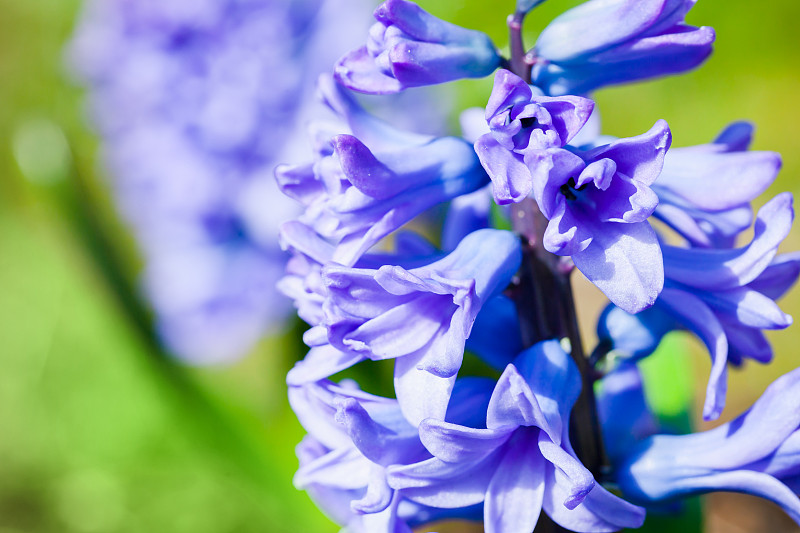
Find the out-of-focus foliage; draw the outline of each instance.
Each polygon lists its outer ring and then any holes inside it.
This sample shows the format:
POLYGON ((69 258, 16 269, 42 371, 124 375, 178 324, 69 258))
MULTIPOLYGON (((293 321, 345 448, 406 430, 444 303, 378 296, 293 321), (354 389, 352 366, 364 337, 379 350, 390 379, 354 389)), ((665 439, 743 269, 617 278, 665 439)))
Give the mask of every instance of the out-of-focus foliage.
MULTIPOLYGON (((284 376, 300 349, 290 337, 261 343, 250 357, 232 367, 192 371, 166 360, 147 335, 147 316, 136 310, 132 285, 140 265, 133 244, 116 217, 95 164, 95 142, 82 122, 80 91, 65 80, 61 48, 70 34, 79 0, 0 0, 0 288, 0 532, 161 532, 333 531, 337 529, 290 482, 296 463, 292 449, 303 434, 286 405, 284 376)), ((795 134, 800 112, 793 99, 800 88, 800 68, 795 23, 800 17, 800 2, 776 0, 757 6, 744 0, 701 0, 690 16, 689 23, 713 25, 719 34, 715 53, 705 67, 685 76, 603 91, 596 95, 608 134, 626 136, 642 131, 660 117, 670 122, 676 146, 706 143, 727 123, 737 119, 757 119, 755 148, 780 151, 785 164, 775 189, 800 191, 800 137, 795 134)), ((795 353, 800 330, 795 326, 770 336, 777 355, 774 364, 731 375, 728 417, 737 413, 762 392, 768 382, 800 363, 795 353)), ((506 43, 504 13, 513 10, 513 0, 498 14, 498 4, 473 0, 422 0, 420 5, 435 15, 465 26, 485 30, 499 43, 506 43)), ((460 82, 459 105, 484 105, 492 85, 490 79, 460 82)), ((530 17, 528 42, 556 14, 579 1, 544 2, 530 17)), ((713 531, 727 531, 750 504, 744 499, 724 516, 713 515, 707 520, 713 531)), ((800 296, 795 290, 781 306, 792 314, 800 315, 800 296)), ((602 301, 588 298, 578 303, 587 318, 596 313, 602 301)), ((766 531, 792 531, 780 517, 759 527, 766 531)), ((707 375, 705 356, 686 357, 707 375)), ((785 243, 786 249, 798 249, 800 234, 795 232, 785 243)), ((679 365, 664 365, 662 372, 678 372, 679 365)))

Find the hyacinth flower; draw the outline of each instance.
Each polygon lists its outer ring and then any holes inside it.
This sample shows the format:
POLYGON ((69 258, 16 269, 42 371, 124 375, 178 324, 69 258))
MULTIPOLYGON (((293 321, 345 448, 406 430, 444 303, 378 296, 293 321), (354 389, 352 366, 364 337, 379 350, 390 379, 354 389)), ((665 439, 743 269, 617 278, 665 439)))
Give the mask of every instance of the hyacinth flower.
POLYGON ((752 219, 751 201, 766 190, 772 183, 781 167, 780 154, 764 151, 746 151, 752 139, 753 125, 743 122, 730 124, 712 143, 692 147, 672 148, 666 155, 662 172, 659 178, 652 186, 659 198, 659 204, 654 213, 655 217, 666 223, 688 241, 692 246, 704 247, 729 248, 733 246, 735 237, 750 226, 752 219))
POLYGON ((654 307, 633 316, 613 306, 606 308, 598 323, 598 337, 631 363, 653 353, 665 334, 673 330, 684 328, 696 334, 708 348, 712 363, 703 413, 705 419, 716 419, 723 410, 727 386, 727 367, 729 363, 739 365, 745 356, 767 364, 772 358, 772 349, 761 330, 786 328, 792 323, 791 317, 780 310, 775 302, 794 284, 800 274, 800 255, 793 253, 776 257, 777 247, 788 233, 793 219, 792 198, 789 193, 783 193, 761 208, 756 219, 755 234, 749 246, 736 249, 691 249, 663 246, 666 284, 654 307))
MULTIPOLYGON (((312 383, 331 376, 366 359, 364 353, 353 350, 336 348, 328 343, 323 306, 327 293, 322 274, 322 267, 331 257, 333 248, 301 223, 290 221, 283 225, 281 235, 283 247, 292 254, 287 264, 286 274, 278 283, 279 290, 294 301, 299 317, 312 326, 304 335, 304 341, 311 347, 306 356, 291 369, 287 376, 287 384, 294 385, 312 383)), ((396 234, 394 241, 394 251, 390 253, 371 253, 361 257, 357 264, 358 268, 376 268, 386 264, 399 264, 406 268, 413 268, 426 265, 441 258, 444 254, 424 239, 410 232, 396 234)), ((492 327, 487 322, 486 327, 492 327)))
POLYGON ((524 160, 525 155, 537 150, 563 147, 575 137, 590 117, 594 106, 592 101, 582 97, 568 96, 558 98, 535 95, 531 87, 520 78, 507 70, 501 69, 496 74, 492 93, 485 111, 485 118, 491 131, 481 136, 475 143, 475 150, 492 180, 495 199, 500 203, 517 202, 528 195, 532 190, 531 173, 524 160))
POLYGON ((470 145, 463 140, 453 137, 434 138, 402 132, 376 120, 368 120, 352 100, 343 98, 341 91, 329 82, 320 86, 330 106, 342 114, 358 137, 348 134, 334 135, 319 141, 316 161, 312 164, 292 166, 282 165, 276 169, 276 176, 282 191, 306 206, 306 211, 298 220, 335 245, 331 260, 352 267, 364 253, 386 236, 434 205, 473 191, 488 183, 488 178, 470 145))
POLYGON ((604 86, 678 73, 689 70, 701 64, 711 53, 715 35, 712 28, 686 25, 682 20, 697 0, 590 0, 564 13, 551 22, 541 33, 534 48, 528 55, 528 61, 533 64, 532 83, 550 95, 585 94, 604 86))
POLYGON ((726 388, 726 371, 728 360, 738 364, 744 355, 768 363, 773 353, 761 329, 783 329, 792 323, 791 317, 780 310, 774 300, 783 294, 795 281, 800 270, 796 257, 790 257, 787 263, 783 258, 770 268, 778 246, 788 233, 793 219, 792 198, 791 193, 782 193, 762 207, 756 219, 753 239, 749 245, 739 249, 725 250, 688 249, 663 246, 666 282, 657 305, 673 315, 690 330, 696 333, 708 348, 712 359, 712 367, 703 414, 706 419, 717 418, 722 411, 726 388))
POLYGON ((426 419, 419 426, 419 437, 433 458, 406 466, 394 465, 388 468, 388 483, 410 500, 424 505, 461 508, 484 502, 484 528, 489 533, 533 531, 542 508, 558 524, 572 531, 601 532, 641 526, 645 511, 612 495, 596 483, 592 475, 578 460, 570 444, 568 432, 569 413, 581 390, 580 377, 574 363, 556 341, 545 341, 523 352, 506 369, 497 383, 488 404, 485 427, 473 427, 436 419, 426 419))
POLYGON ((569 143, 588 120, 594 108, 594 102, 588 99, 576 96, 550 97, 535 95, 532 87, 510 71, 502 69, 496 73, 493 90, 485 111, 485 118, 490 130, 490 136, 483 136, 484 141, 479 141, 479 147, 495 144, 518 155, 524 155, 526 151, 551 148, 562 147, 569 143))
MULTIPOLYGON (((338 385, 326 380, 289 389, 289 400, 300 421, 309 433, 296 449, 301 465, 294 479, 295 486, 309 491, 317 503, 336 521, 355 533, 394 533, 435 520, 451 517, 470 518, 480 513, 480 508, 453 509, 419 505, 406 499, 386 484, 386 470, 393 465, 410 464, 430 457, 430 453, 423 447, 417 430, 405 420, 396 401, 362 392, 355 384, 348 382, 338 385)), ((486 410, 492 385, 489 379, 470 378, 459 381, 453 392, 453 404, 447 414, 447 419, 459 423, 479 423, 486 410)))
POLYGON ((650 187, 659 175, 671 140, 670 128, 661 120, 645 135, 619 140, 585 151, 562 149, 588 121, 593 108, 592 101, 575 97, 563 100, 553 98, 545 99, 550 110, 537 111, 545 120, 543 124, 534 116, 525 129, 519 118, 543 107, 541 97, 535 97, 530 87, 516 76, 499 71, 485 114, 491 131, 476 142, 476 151, 492 180, 495 199, 498 204, 519 203, 531 194, 535 198, 543 215, 550 221, 544 235, 543 246, 551 253, 571 256, 576 266, 618 306, 633 313, 651 306, 663 286, 660 252, 656 234, 647 221, 659 202, 650 187))
POLYGON ((643 440, 617 468, 616 481, 626 497, 643 505, 667 502, 696 494, 720 491, 732 491, 758 496, 775 502, 800 525, 800 499, 797 495, 800 472, 800 411, 800 370, 794 370, 775 381, 747 412, 730 422, 708 431, 686 435, 656 435, 643 440))
POLYGON ((324 307, 328 341, 340 350, 357 352, 372 360, 395 358, 395 389, 404 413, 413 424, 429 416, 442 418, 463 357, 464 345, 483 303, 506 288, 520 264, 520 247, 518 239, 510 232, 486 229, 472 233, 464 238, 457 248, 444 258, 425 267, 407 270, 399 266, 386 265, 376 270, 326 266, 323 275, 328 292, 324 307))
POLYGON ((373 94, 395 93, 407 88, 442 83, 468 77, 483 77, 492 73, 500 63, 501 59, 491 40, 484 33, 459 27, 432 16, 413 3, 406 0, 387 0, 375 9, 374 16, 377 22, 370 28, 367 44, 347 54, 336 63, 335 72, 337 80, 345 86, 357 91, 373 94))
POLYGON ((660 246, 655 232, 647 221, 659 202, 650 186, 659 175, 672 136, 665 121, 659 121, 648 133, 632 138, 616 140, 585 152, 574 152, 559 148, 527 151, 524 156, 524 163, 510 168, 506 164, 514 159, 496 155, 482 157, 482 162, 492 178, 497 204, 520 202, 530 194, 534 197, 542 214, 549 220, 543 241, 545 249, 557 255, 571 256, 575 266, 617 305, 627 311, 635 313, 653 304, 663 285, 663 275, 660 246))

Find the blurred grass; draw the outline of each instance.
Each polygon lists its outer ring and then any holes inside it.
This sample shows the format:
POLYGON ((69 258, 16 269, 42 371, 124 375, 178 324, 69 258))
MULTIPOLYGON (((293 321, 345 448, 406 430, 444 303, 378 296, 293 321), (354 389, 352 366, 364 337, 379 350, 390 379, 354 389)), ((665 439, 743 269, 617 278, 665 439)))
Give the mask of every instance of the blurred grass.
MULTIPOLYGON (((139 265, 133 242, 117 219, 95 162, 96 142, 83 124, 79 91, 64 80, 61 52, 79 4, 77 0, 0 0, 0 287, 0 495, 0 533, 161 531, 165 532, 336 531, 303 494, 290 487, 296 463, 292 449, 303 433, 285 404, 284 376, 296 353, 295 341, 280 339, 264 342, 243 362, 226 368, 188 369, 167 361, 146 334, 146 319, 135 324, 119 297, 119 289, 132 286, 139 265), (87 221, 114 242, 113 255, 98 263, 98 240, 87 233, 87 221), (114 284, 108 284, 108 264, 125 265, 114 284), (71 180, 78 174, 86 186, 79 194, 71 180), (87 219, 82 201, 95 209, 87 219)), ((671 123, 675 146, 708 142, 728 121, 745 118, 758 123, 755 147, 783 152, 786 167, 769 194, 798 188, 800 137, 794 134, 800 110, 793 102, 800 83, 800 60, 794 23, 800 14, 800 3, 790 0, 761 3, 756 10, 750 1, 703 1, 691 12, 690 23, 714 25, 719 36, 715 54, 704 67, 685 76, 600 91, 597 95, 607 133, 622 136, 642 133, 661 117, 671 123)), ((727 419, 751 403, 774 377, 797 366, 794 349, 800 339, 794 328, 771 335, 777 356, 770 366, 748 365, 744 372, 732 372, 727 419)), ((513 3, 426 0, 419 3, 434 14, 469 27, 484 29, 499 43, 505 43, 505 13, 513 3)), ((684 354, 664 375, 679 375, 701 399, 709 366, 705 352, 690 340, 691 354, 684 354)), ((458 107, 486 104, 492 79, 459 82, 458 107)), ((577 2, 551 0, 533 13, 528 42, 554 15, 577 2)), ((587 346, 593 335, 592 316, 603 302, 589 295, 580 301, 587 346)), ((782 307, 796 314, 800 301, 791 293, 782 307)), ((784 246, 786 250, 800 248, 796 231, 784 246)), ((769 531, 789 531, 783 521, 769 531)))

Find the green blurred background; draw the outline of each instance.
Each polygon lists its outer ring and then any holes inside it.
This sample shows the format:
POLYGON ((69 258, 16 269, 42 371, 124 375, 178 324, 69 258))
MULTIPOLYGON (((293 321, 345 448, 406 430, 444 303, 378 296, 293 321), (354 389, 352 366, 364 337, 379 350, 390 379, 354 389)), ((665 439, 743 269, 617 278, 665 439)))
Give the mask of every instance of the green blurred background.
MULTIPOLYGON (((300 354, 296 332, 262 342, 250 356, 232 367, 189 369, 165 359, 149 336, 144 317, 131 312, 131 287, 140 264, 132 241, 114 214, 95 161, 97 142, 82 121, 81 91, 65 78, 62 51, 80 6, 79 0, 0 0, 0 373, 0 533, 99 532, 331 532, 337 530, 290 481, 296 466, 293 449, 303 434, 285 400, 284 374, 300 354)), ((800 87, 797 22, 800 18, 800 1, 784 0, 756 4, 743 0, 702 0, 689 16, 689 23, 715 26, 719 40, 715 53, 703 68, 686 76, 601 91, 597 94, 606 133, 621 136, 640 134, 662 117, 671 124, 675 146, 707 142, 731 120, 750 119, 759 124, 754 148, 781 151, 786 165, 769 194, 800 189, 800 110, 796 103, 800 87)), ((709 366, 706 354, 694 340, 675 340, 658 369, 653 398, 667 415, 680 415, 687 394, 702 395, 709 366)), ((750 365, 732 375, 726 420, 748 406, 773 378, 797 366, 800 335, 795 327, 771 335, 778 356, 771 366, 750 365)), ((707 531, 799 531, 769 505, 747 497, 713 497, 707 499, 707 531)), ((513 2, 423 0, 418 3, 439 17, 488 32, 499 45, 506 42, 504 19, 513 2)), ((457 83, 456 108, 485 104, 492 80, 457 83)), ((551 0, 530 17, 528 43, 553 15, 579 2, 551 0)), ((588 345, 593 335, 591 319, 603 302, 582 283, 580 305, 588 345)), ((798 315, 800 298, 795 291, 783 301, 784 310, 798 315)), ((800 249, 800 232, 793 232, 783 249, 800 249)))

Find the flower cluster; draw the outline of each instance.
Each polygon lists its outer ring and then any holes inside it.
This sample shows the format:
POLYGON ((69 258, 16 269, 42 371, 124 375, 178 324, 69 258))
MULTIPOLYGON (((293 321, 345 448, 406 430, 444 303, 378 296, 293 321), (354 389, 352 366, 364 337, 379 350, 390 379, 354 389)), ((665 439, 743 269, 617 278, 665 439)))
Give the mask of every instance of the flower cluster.
MULTIPOLYGON (((290 302, 274 289, 287 261, 278 244, 278 227, 298 213, 298 208, 280 194, 272 175, 276 163, 306 158, 305 121, 322 110, 313 97, 314 80, 341 54, 356 43, 357 34, 339 32, 340 27, 367 30, 370 4, 348 0, 304 0, 300 2, 269 0, 96 0, 88 3, 69 50, 71 69, 90 89, 88 110, 102 140, 102 155, 122 217, 132 227, 144 260, 143 290, 156 315, 156 325, 168 351, 193 363, 217 362, 244 355, 265 332, 278 330, 291 311, 290 302)), ((414 96, 415 105, 431 105, 414 96)))
POLYGON ((706 344, 712 363, 704 409, 705 419, 717 419, 725 406, 727 368, 749 357, 765 363, 773 356, 762 330, 786 328, 792 320, 774 303, 800 275, 800 255, 776 253, 793 222, 792 196, 780 193, 753 214, 751 202, 773 182, 781 164, 777 153, 748 151, 753 127, 736 122, 707 145, 671 149, 671 128, 661 119, 648 131, 628 139, 602 135, 590 92, 604 86, 682 72, 699 65, 710 53, 714 30, 689 26, 682 21, 695 0, 590 0, 552 21, 529 52, 522 45, 521 27, 527 12, 541 2, 521 0, 509 20, 511 57, 504 59, 486 35, 439 20, 407 0, 387 0, 377 8, 367 44, 345 55, 317 84, 322 100, 339 119, 338 129, 317 121, 311 127, 315 157, 306 164, 280 166, 275 173, 280 189, 305 207, 303 213, 281 227, 281 245, 292 254, 280 286, 310 327, 303 337, 310 350, 288 375, 290 403, 308 434, 298 448, 301 466, 294 481, 350 532, 395 532, 449 517, 483 521, 486 532, 533 532, 542 512, 566 531, 598 532, 640 527, 648 507, 690 494, 715 490, 745 491, 774 500, 798 520, 800 500, 793 492, 800 463, 794 447, 797 428, 797 371, 777 381, 748 413, 725 427, 696 435, 663 436, 646 403, 636 362, 654 352, 665 333, 684 328, 706 344), (381 95, 494 72, 494 85, 479 125, 465 116, 465 136, 436 137, 403 130, 366 112, 348 90, 381 95), (588 358, 582 351, 568 279, 576 268, 611 300, 598 322, 599 345, 588 358), (375 396, 334 375, 361 362, 394 359, 394 399, 375 396), (465 351, 483 361, 482 378, 465 370, 465 351), (443 223, 431 231, 432 207, 447 206, 443 223), (750 243, 737 247, 735 240, 753 224, 750 243), (426 225, 431 242, 413 231, 426 225), (613 350, 617 364, 600 364, 613 350), (603 488, 614 481, 622 494, 603 488))

